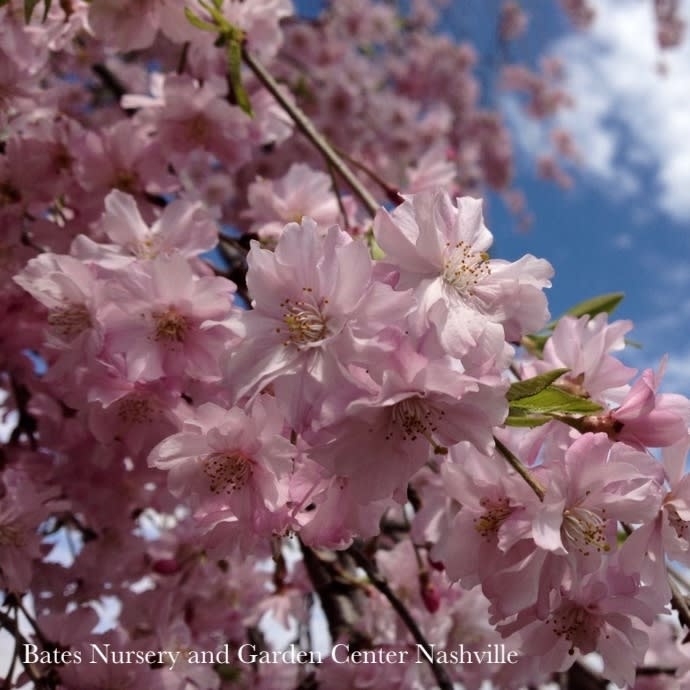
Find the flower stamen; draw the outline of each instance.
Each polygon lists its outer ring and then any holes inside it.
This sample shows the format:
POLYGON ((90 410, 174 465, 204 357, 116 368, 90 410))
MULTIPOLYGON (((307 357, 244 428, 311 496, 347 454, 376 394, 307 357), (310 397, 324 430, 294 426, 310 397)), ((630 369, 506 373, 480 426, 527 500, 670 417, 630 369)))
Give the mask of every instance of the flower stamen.
MULTIPOLYGON (((327 320, 323 315, 320 307, 308 302, 301 300, 294 302, 286 298, 280 306, 285 309, 283 316, 283 322, 287 326, 288 336, 283 345, 293 344, 301 349, 322 341, 328 336, 327 320)), ((277 332, 281 333, 283 329, 277 328, 277 332)))
MULTIPOLYGON (((407 441, 414 441, 420 436, 426 439, 434 449, 435 454, 444 455, 448 454, 448 449, 438 444, 433 438, 432 434, 438 430, 437 421, 445 415, 445 411, 439 411, 428 405, 420 397, 412 397, 403 400, 394 405, 392 411, 392 422, 402 433, 402 440, 407 441)), ((392 437, 392 433, 388 432, 387 440, 392 437)))
POLYGON ((442 278, 445 283, 463 297, 473 297, 475 286, 490 274, 489 257, 485 252, 472 251, 471 247, 464 241, 459 241, 455 246, 447 245, 443 266, 442 278))
POLYGON ((53 309, 48 316, 48 323, 55 331, 59 335, 70 339, 78 335, 92 326, 90 314, 85 305, 81 304, 69 304, 66 306, 53 309))
POLYGON ((235 452, 216 452, 205 457, 202 462, 203 470, 209 481, 209 489, 211 493, 218 494, 224 492, 229 494, 245 487, 248 483, 253 473, 253 461, 241 453, 235 452))
POLYGON ((564 509, 561 533, 564 544, 568 550, 575 548, 584 556, 590 555, 590 548, 594 548, 598 553, 611 551, 605 533, 606 521, 603 517, 589 509, 580 506, 564 509))
POLYGON ((170 343, 179 343, 184 342, 187 333, 189 329, 189 325, 185 317, 171 307, 162 312, 154 312, 153 316, 155 320, 155 330, 154 339, 157 341, 164 341, 170 343))
POLYGON ((479 504, 486 510, 481 515, 473 520, 475 529, 481 536, 488 539, 496 535, 500 527, 505 520, 512 512, 508 498, 504 497, 494 500, 487 497, 482 497, 479 504))

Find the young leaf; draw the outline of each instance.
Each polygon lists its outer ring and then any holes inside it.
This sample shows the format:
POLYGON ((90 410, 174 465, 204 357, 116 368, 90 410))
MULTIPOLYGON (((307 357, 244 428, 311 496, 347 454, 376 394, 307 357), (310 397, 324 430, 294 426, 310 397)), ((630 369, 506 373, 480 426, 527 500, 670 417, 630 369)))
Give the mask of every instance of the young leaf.
MULTIPOLYGON (((588 299, 567 310, 566 314, 577 317, 578 318, 585 315, 593 317, 600 313, 604 312, 610 314, 613 312, 624 297, 624 293, 618 292, 601 295, 588 299)), ((558 320, 548 323, 547 328, 552 329, 557 325, 558 320)))
POLYGON ((534 395, 542 391, 570 369, 567 368, 559 368, 525 380, 514 382, 510 387, 506 395, 507 400, 510 402, 534 395))
POLYGON ((509 410, 509 414, 505 421, 505 426, 520 427, 526 427, 533 428, 544 424, 552 420, 552 417, 545 415, 534 415, 527 412, 527 411, 511 407, 509 410))
POLYGON ((520 409, 539 414, 560 413, 592 414, 599 411, 603 408, 598 404, 586 399, 573 395, 555 387, 548 386, 538 393, 512 401, 511 407, 520 409))
POLYGON ((615 310, 624 297, 624 293, 618 292, 601 295, 587 300, 586 300, 568 310, 567 313, 574 316, 579 317, 587 314, 592 317, 603 312, 610 314, 615 310))
POLYGON ((229 37, 228 52, 228 72, 230 83, 237 105, 246 113, 251 117, 253 114, 249 98, 241 79, 242 53, 242 33, 238 30, 230 33, 229 37))
POLYGON ((203 20, 195 14, 187 7, 184 8, 184 13, 188 21, 195 27, 205 31, 215 32, 218 30, 216 26, 210 23, 203 20))

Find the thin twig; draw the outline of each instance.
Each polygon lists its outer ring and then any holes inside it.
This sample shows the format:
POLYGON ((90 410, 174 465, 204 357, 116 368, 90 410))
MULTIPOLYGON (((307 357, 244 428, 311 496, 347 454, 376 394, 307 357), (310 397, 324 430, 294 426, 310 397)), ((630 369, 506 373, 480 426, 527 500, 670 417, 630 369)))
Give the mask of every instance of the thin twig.
MULTIPOLYGON (((7 672, 5 679, 3 683, 2 690, 9 690, 12 686, 12 681, 17 660, 19 656, 19 641, 15 638, 14 642, 14 646, 13 653, 10 665, 7 672)), ((16 609, 14 610, 15 614, 15 623, 16 621, 16 609)))
POLYGON ((522 463, 498 438, 494 436, 496 447, 508 462, 533 490, 538 497, 540 501, 543 501, 546 492, 543 486, 532 476, 528 470, 522 463))
POLYGON ((678 584, 683 586, 687 591, 690 591, 690 583, 685 575, 680 572, 671 564, 667 564, 667 569, 670 575, 676 580, 678 584))
MULTIPOLYGON (((13 620, 5 611, 0 611, 0 626, 6 630, 9 634, 13 636, 16 642, 26 648, 30 643, 19 630, 16 620, 13 620)), ((47 687, 46 680, 33 664, 22 661, 25 670, 30 679, 34 684, 36 689, 42 689, 47 687)))
POLYGON ((36 620, 27 610, 20 597, 16 597, 16 602, 19 609, 32 627, 36 636, 43 646, 46 647, 50 646, 51 641, 46 638, 36 620))
POLYGON ((180 75, 184 73, 186 69, 189 50, 190 48, 190 42, 186 41, 183 45, 177 67, 177 74, 180 75))
POLYGON ((349 220, 340 191, 337 185, 337 180, 333 166, 330 161, 326 159, 328 169, 331 179, 334 192, 336 196, 338 205, 343 221, 345 230, 349 232, 350 226, 349 220))
POLYGON ((299 129, 328 160, 337 172, 348 184, 373 218, 376 214, 380 205, 328 142, 316 129, 310 120, 298 106, 286 97, 277 81, 273 78, 263 65, 243 46, 243 55, 244 61, 264 87, 268 90, 291 118, 299 129))
POLYGON ((363 552, 358 546, 354 545, 348 550, 359 567, 365 571, 371 582, 388 601, 403 621, 418 645, 424 648, 426 658, 441 690, 453 690, 453 684, 443 666, 433 659, 433 649, 421 631, 417 623, 409 611, 378 572, 375 565, 363 552))
POLYGON ((382 177, 368 166, 350 155, 338 147, 334 147, 337 153, 355 167, 360 170, 373 180, 385 193, 389 201, 397 205, 403 203, 404 199, 399 190, 385 181, 382 177))

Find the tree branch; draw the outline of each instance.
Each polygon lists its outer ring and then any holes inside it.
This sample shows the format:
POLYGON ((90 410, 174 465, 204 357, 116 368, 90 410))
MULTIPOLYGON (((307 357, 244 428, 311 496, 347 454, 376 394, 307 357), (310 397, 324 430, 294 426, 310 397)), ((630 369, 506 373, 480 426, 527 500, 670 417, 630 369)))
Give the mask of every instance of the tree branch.
MULTIPOLYGON (((385 579, 379 574, 374 563, 369 559, 357 545, 352 545, 348 550, 359 567, 363 569, 376 589, 386 598, 405 624, 418 645, 422 646, 426 651, 425 658, 433 659, 433 650, 410 612, 389 586, 385 579)), ((434 660, 430 660, 429 665, 441 690, 453 690, 453 684, 444 667, 434 660)))
MULTIPOLYGON (((0 626, 6 630, 16 641, 16 643, 24 647, 30 644, 20 631, 16 621, 11 618, 6 612, 0 610, 0 626)), ((36 690, 49 690, 54 686, 33 664, 22 661, 23 666, 30 679, 34 684, 36 690)))
POLYGON ((310 120, 298 106, 285 96, 280 86, 261 63, 243 46, 242 54, 244 61, 264 87, 268 90, 291 118, 298 128, 326 158, 336 171, 348 184, 373 218, 376 214, 380 205, 324 137, 316 129, 310 120))
POLYGON ((530 473, 522 463, 498 438, 494 436, 494 440, 496 445, 497 450, 501 453, 508 462, 532 489, 542 502, 545 495, 545 489, 530 473))

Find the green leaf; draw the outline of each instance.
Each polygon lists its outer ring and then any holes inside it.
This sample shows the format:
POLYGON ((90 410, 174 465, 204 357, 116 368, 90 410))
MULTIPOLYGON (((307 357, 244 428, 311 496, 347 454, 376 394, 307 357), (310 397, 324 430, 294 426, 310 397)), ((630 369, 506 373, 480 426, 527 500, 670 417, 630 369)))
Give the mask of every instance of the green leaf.
POLYGON ((555 387, 547 386, 537 394, 525 397, 512 401, 511 408, 516 408, 539 414, 562 413, 591 414, 599 411, 603 408, 598 404, 586 399, 573 395, 555 387))
POLYGON ((239 31, 229 23, 221 11, 219 6, 214 2, 210 5, 202 0, 198 0, 199 4, 210 14, 216 24, 216 27, 224 34, 230 34, 234 31, 239 31))
MULTIPOLYGON (((610 314, 615 310, 624 297, 624 293, 618 292, 613 293, 609 293, 597 296, 584 301, 567 310, 566 314, 578 317, 586 315, 593 317, 600 313, 604 312, 610 314)), ((552 329, 558 324, 558 319, 547 325, 547 328, 552 329)))
POLYGON ((242 45, 243 35, 240 30, 234 30, 228 36, 229 40, 228 49, 228 72, 230 83, 237 105, 246 113, 251 117, 253 114, 248 95, 243 85, 241 76, 242 58, 242 45))
POLYGON ((506 395, 507 400, 510 402, 535 395, 549 386, 569 370, 568 368, 559 368, 531 378, 515 382, 510 387, 506 395))
POLYGON ((215 32, 219 29, 216 26, 210 23, 203 20, 195 14, 187 7, 184 8, 184 13, 188 21, 195 27, 205 31, 215 32))
POLYGON ((569 314, 578 317, 585 315, 594 316, 603 312, 610 314, 615 310, 624 297, 624 293, 620 292, 615 292, 601 295, 584 301, 573 307, 566 312, 569 314))
POLYGON ((370 254, 373 260, 382 260, 386 255, 377 242, 372 232, 366 236, 366 237, 369 248, 370 254))
POLYGON ((540 426, 552 420, 552 417, 545 415, 534 415, 527 412, 527 411, 511 407, 508 415, 505 421, 505 426, 520 427, 527 427, 531 428, 540 426))

